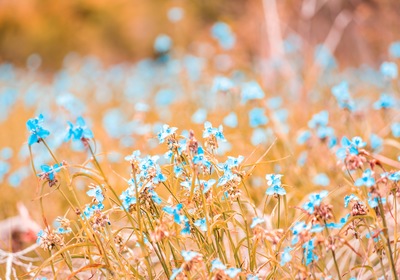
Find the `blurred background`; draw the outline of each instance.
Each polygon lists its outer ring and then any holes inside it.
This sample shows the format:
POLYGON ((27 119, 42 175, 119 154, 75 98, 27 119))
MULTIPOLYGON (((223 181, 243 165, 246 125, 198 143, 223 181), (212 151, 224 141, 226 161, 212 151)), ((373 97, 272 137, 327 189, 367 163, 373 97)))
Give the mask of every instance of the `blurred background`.
POLYGON ((400 3, 395 0, 341 0, 329 1, 323 0, 251 1, 247 0, 235 1, 224 0, 218 1, 209 0, 199 1, 170 1, 116 0, 111 2, 104 0, 78 0, 66 1, 30 0, 24 1, 2 0, 0 4, 0 60, 24 66, 30 54, 38 54, 42 60, 42 70, 51 71, 60 68, 64 57, 72 51, 82 55, 95 55, 107 64, 131 61, 136 61, 141 58, 154 55, 152 44, 158 34, 165 33, 173 38, 175 46, 181 50, 190 50, 196 42, 206 39, 212 25, 217 21, 223 21, 229 24, 237 36, 236 48, 240 49, 246 60, 251 61, 262 55, 268 55, 272 52, 278 52, 281 44, 280 40, 291 34, 301 37, 304 52, 312 53, 316 45, 326 42, 343 66, 375 62, 384 52, 388 44, 399 37, 400 3), (182 8, 182 14, 175 15, 182 20, 172 20, 174 7, 182 8))

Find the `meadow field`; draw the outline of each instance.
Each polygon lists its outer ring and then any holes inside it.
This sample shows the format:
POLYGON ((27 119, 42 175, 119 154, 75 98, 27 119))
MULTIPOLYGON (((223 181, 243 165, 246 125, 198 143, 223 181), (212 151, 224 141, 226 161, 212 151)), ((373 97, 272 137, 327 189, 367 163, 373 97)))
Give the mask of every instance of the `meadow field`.
POLYGON ((47 1, 31 0, 0 3, 0 204, 0 279, 7 279, 292 279, 398 279, 400 275, 400 151, 400 4, 395 1, 275 1, 114 1, 47 1))

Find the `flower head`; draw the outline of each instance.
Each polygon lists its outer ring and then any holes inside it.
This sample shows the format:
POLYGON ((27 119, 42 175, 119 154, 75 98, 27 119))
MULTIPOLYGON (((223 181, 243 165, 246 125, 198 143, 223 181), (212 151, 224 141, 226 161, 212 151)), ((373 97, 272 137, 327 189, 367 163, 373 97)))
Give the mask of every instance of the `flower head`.
POLYGON ((26 125, 31 134, 29 137, 28 142, 29 147, 35 143, 39 143, 42 139, 44 139, 50 135, 50 132, 42 127, 41 124, 43 122, 44 118, 42 114, 41 113, 38 117, 30 119, 27 121, 26 125))

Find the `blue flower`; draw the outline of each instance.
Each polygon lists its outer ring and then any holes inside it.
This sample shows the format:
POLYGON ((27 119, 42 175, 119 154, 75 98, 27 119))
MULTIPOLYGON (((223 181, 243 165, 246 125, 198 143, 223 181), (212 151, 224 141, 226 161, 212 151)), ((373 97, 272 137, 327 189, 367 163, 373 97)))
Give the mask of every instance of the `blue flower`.
POLYGON ((61 234, 67 234, 72 232, 73 231, 69 228, 58 227, 56 230, 56 233, 61 234))
POLYGON ((311 128, 316 128, 320 126, 327 126, 328 124, 329 119, 329 115, 328 111, 322 111, 318 113, 313 115, 312 119, 308 122, 308 126, 311 128))
POLYGON ((269 195, 286 195, 286 190, 280 186, 278 185, 274 185, 270 187, 266 190, 266 194, 269 195))
POLYGON ((398 122, 394 123, 392 123, 391 128, 392 133, 394 137, 399 138, 400 136, 400 123, 398 122))
POLYGON ((325 187, 329 185, 330 181, 328 176, 324 173, 320 173, 316 175, 313 179, 313 183, 316 185, 325 186, 325 187))
POLYGON ((381 94, 380 99, 373 104, 373 108, 377 110, 382 109, 387 109, 392 108, 395 106, 396 102, 395 98, 393 96, 386 94, 382 93, 384 94, 381 94))
POLYGON ((213 88, 212 90, 216 92, 220 91, 225 92, 231 90, 234 86, 233 82, 228 78, 222 76, 218 76, 214 78, 213 84, 213 88))
POLYGON ((395 41, 397 42, 393 42, 389 47, 389 54, 394 58, 400 58, 400 41, 395 41))
POLYGON ((371 208, 375 208, 379 206, 379 199, 383 205, 384 204, 386 203, 386 198, 380 198, 376 196, 374 196, 370 193, 368 193, 368 203, 371 208))
POLYGON ((249 274, 246 276, 246 280, 259 280, 259 277, 255 275, 249 274))
POLYGON ((220 270, 225 270, 226 268, 226 267, 218 258, 213 260, 212 259, 211 264, 212 266, 210 271, 212 272, 217 269, 220 270))
POLYGON ((169 9, 167 14, 168 18, 171 22, 176 22, 180 21, 183 18, 184 14, 184 10, 180 7, 173 7, 169 9))
POLYGON ((97 201, 99 202, 103 202, 104 198, 103 194, 102 193, 101 187, 99 186, 94 187, 96 188, 91 188, 87 193, 88 196, 96 198, 97 201))
POLYGON ((47 234, 44 230, 40 230, 37 234, 37 238, 36 243, 39 244, 41 243, 42 239, 46 238, 47 234))
POLYGON ((265 115, 265 109, 261 108, 255 108, 250 111, 249 112, 249 120, 250 126, 254 128, 260 126, 264 125, 268 123, 268 119, 265 115))
POLYGON ((47 178, 51 181, 53 181, 55 178, 55 174, 59 172, 62 166, 62 164, 55 164, 52 166, 46 165, 42 165, 41 168, 43 172, 42 174, 39 174, 39 176, 47 176, 47 178))
POLYGON ((291 261, 292 259, 292 257, 290 253, 293 249, 294 248, 289 247, 285 247, 284 250, 284 252, 282 253, 280 265, 283 266, 287 263, 291 261))
POLYGON ((318 256, 314 254, 313 249, 314 251, 315 247, 314 242, 315 244, 315 239, 311 239, 311 240, 302 245, 303 249, 304 255, 306 265, 308 266, 311 262, 316 261, 318 260, 318 256))
POLYGON ((319 193, 313 193, 309 195, 309 199, 311 199, 303 205, 303 209, 307 211, 311 214, 313 214, 315 209, 315 207, 320 206, 321 203, 323 198, 325 198, 328 194, 329 192, 325 190, 319 193))
POLYGON ((202 108, 200 108, 193 114, 191 119, 193 123, 197 123, 198 124, 202 123, 206 120, 207 116, 207 110, 202 108))
POLYGON ((400 181, 400 171, 396 171, 396 172, 391 173, 387 175, 388 179, 394 182, 396 182, 400 181))
POLYGON ((252 225, 251 223, 250 228, 253 228, 260 224, 266 223, 264 222, 266 221, 262 218, 256 217, 254 217, 252 221, 252 225))
POLYGON ((50 134, 50 132, 44 129, 41 125, 42 121, 43 123, 44 118, 42 114, 40 114, 37 118, 33 118, 28 120, 26 124, 27 127, 31 134, 29 137, 28 142, 29 147, 35 143, 38 143, 43 139, 47 138, 50 134))
POLYGON ((356 195, 352 194, 345 196, 344 201, 344 206, 347 208, 350 202, 354 200, 357 201, 359 201, 359 199, 356 195))
POLYGON ((141 152, 138 150, 134 150, 136 151, 133 151, 131 155, 129 155, 124 158, 126 161, 133 162, 140 162, 141 160, 140 156, 141 152))
POLYGON ((172 41, 170 37, 169 36, 164 34, 159 34, 155 40, 154 45, 154 50, 159 53, 163 53, 167 52, 171 49, 172 45, 172 41))
POLYGON ((376 151, 380 149, 382 147, 383 143, 383 139, 377 135, 372 133, 370 136, 370 144, 372 149, 376 151))
POLYGON ((149 195, 150 194, 152 199, 155 204, 160 205, 162 201, 161 199, 155 191, 156 190, 150 189, 149 191, 149 195))
POLYGON ((363 141, 361 137, 357 136, 353 137, 351 141, 346 137, 343 137, 341 141, 342 148, 338 149, 336 153, 337 157, 343 159, 346 157, 347 153, 351 154, 352 155, 358 155, 359 153, 359 148, 362 148, 366 146, 366 142, 363 141))
POLYGON ((380 67, 380 72, 384 77, 389 79, 393 79, 397 78, 398 74, 398 71, 396 63, 392 62, 383 62, 380 67))
POLYGON ((159 138, 159 143, 164 143, 165 140, 170 137, 174 135, 177 129, 176 127, 169 127, 169 125, 165 124, 164 124, 161 131, 157 134, 158 140, 159 138))
POLYGON ((243 83, 242 86, 242 95, 241 102, 244 103, 245 103, 250 100, 260 99, 264 98, 264 93, 259 84, 255 81, 250 81, 252 82, 243 83))
POLYGON ((185 262, 189 262, 193 260, 194 258, 202 256, 198 253, 193 251, 188 251, 182 250, 181 253, 182 257, 183 257, 185 262))
POLYGON ((68 127, 68 132, 64 140, 66 142, 70 140, 70 139, 77 140, 87 140, 93 138, 93 132, 88 128, 87 127, 85 122, 83 118, 82 117, 78 117, 76 121, 76 125, 75 126, 70 122, 68 122, 69 128, 68 127))
POLYGON ((232 49, 236 41, 236 37, 235 36, 228 25, 225 23, 221 22, 217 22, 212 26, 211 31, 212 37, 216 39, 222 48, 227 50, 232 49))
POLYGON ((233 128, 237 127, 238 123, 238 119, 236 114, 233 112, 230 113, 230 114, 226 116, 223 120, 223 123, 227 126, 233 128))
POLYGON ((181 273, 182 273, 183 269, 182 267, 178 269, 173 269, 173 272, 170 278, 170 280, 172 280, 176 279, 177 276, 181 273))
POLYGON ((332 88, 331 92, 336 98, 339 104, 340 108, 347 109, 350 111, 354 111, 354 103, 352 99, 351 98, 350 93, 348 88, 348 84, 346 81, 342 81, 341 83, 333 87, 332 88))
POLYGON ((268 186, 271 186, 266 190, 266 194, 269 195, 286 195, 286 193, 285 189, 282 188, 281 183, 281 177, 284 175, 278 174, 267 174, 266 177, 268 186))
POLYGON ((193 164, 198 165, 202 165, 206 167, 207 169, 211 167, 211 163, 208 161, 204 154, 204 152, 203 148, 199 147, 198 148, 197 154, 193 157, 193 164))
POLYGON ((215 136, 217 140, 226 141, 226 140, 223 134, 223 128, 221 124, 219 127, 220 128, 213 128, 211 123, 207 121, 204 124, 203 138, 208 138, 214 136, 215 136))
POLYGON ((216 182, 216 180, 215 179, 211 179, 207 181, 203 180, 201 180, 200 183, 203 187, 203 193, 207 193, 216 182))
POLYGON ((355 186, 360 187, 362 186, 371 187, 374 185, 375 185, 375 180, 373 176, 373 171, 369 169, 367 169, 363 172, 362 177, 362 178, 357 179, 355 182, 355 186))
POLYGON ((206 232, 207 232, 207 226, 206 219, 204 218, 202 219, 196 220, 194 223, 195 226, 199 227, 201 231, 206 232))
POLYGON ((309 130, 305 130, 304 132, 303 130, 297 138, 297 142, 300 146, 301 145, 307 142, 311 137, 311 132, 309 130))
POLYGON ((241 269, 239 268, 232 268, 234 267, 226 269, 224 271, 226 275, 232 279, 236 277, 241 271, 241 269))

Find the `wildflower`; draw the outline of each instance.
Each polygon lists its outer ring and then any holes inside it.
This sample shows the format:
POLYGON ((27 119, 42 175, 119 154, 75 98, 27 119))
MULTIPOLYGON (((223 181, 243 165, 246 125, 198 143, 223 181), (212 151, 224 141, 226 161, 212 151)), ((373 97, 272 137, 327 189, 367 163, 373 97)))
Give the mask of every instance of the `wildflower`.
POLYGON ((95 186, 93 185, 91 189, 88 192, 87 190, 87 195, 95 198, 97 202, 103 202, 104 198, 103 193, 102 195, 102 190, 100 186, 95 186))
POLYGON ((216 22, 212 27, 211 31, 212 37, 216 39, 222 48, 227 50, 233 48, 234 45, 236 41, 236 37, 235 36, 228 25, 226 23, 220 22, 216 22))
POLYGON ((350 111, 354 111, 354 103, 352 99, 351 98, 350 93, 348 88, 348 84, 346 81, 342 81, 341 83, 333 87, 331 91, 332 93, 336 98, 339 104, 340 108, 347 109, 350 111))
POLYGON ((46 138, 50 135, 50 132, 44 129, 41 125, 41 124, 44 120, 44 118, 42 114, 40 114, 37 118, 33 118, 28 120, 26 124, 27 127, 31 134, 29 137, 28 142, 29 147, 35 143, 39 143, 42 140, 46 138))
POLYGON ((287 263, 291 261, 292 259, 292 257, 290 253, 293 249, 294 248, 289 247, 285 247, 284 250, 284 252, 282 253, 280 265, 283 266, 287 263))
POLYGON ((202 256, 198 253, 193 251, 188 251, 182 250, 181 253, 182 257, 183 257, 185 262, 189 262, 195 259, 196 258, 198 258, 202 256))
POLYGON ((85 209, 84 210, 82 216, 81 214, 82 219, 90 219, 95 213, 100 211, 104 209, 104 204, 102 202, 98 202, 100 203, 90 205, 86 205, 85 209))
POLYGON ((329 115, 328 111, 322 111, 318 113, 314 115, 313 115, 312 119, 308 122, 308 126, 311 128, 313 128, 324 127, 328 125, 329 115))
POLYGON ((122 208, 129 212, 131 205, 136 204, 136 199, 134 190, 130 188, 129 188, 123 192, 122 193, 119 198, 122 202, 122 208))
POLYGON ((350 202, 354 200, 355 201, 359 201, 359 199, 356 195, 352 194, 345 196, 344 201, 344 206, 347 208, 350 202))
POLYGON ((320 173, 318 174, 314 177, 313 182, 316 185, 325 186, 325 187, 329 185, 330 181, 328 176, 324 173, 320 173))
POLYGON ((266 190, 266 194, 269 195, 286 195, 286 193, 285 189, 282 188, 281 183, 281 177, 284 175, 278 174, 267 174, 266 177, 268 186, 271 186, 266 190))
POLYGON ((226 268, 226 267, 218 258, 211 261, 211 264, 212 266, 210 271, 213 272, 215 270, 225 270, 226 268))
POLYGON ((70 227, 70 220, 67 219, 63 217, 58 217, 55 222, 55 227, 57 227, 56 232, 56 233, 61 234, 67 234, 72 232, 72 230, 70 227))
POLYGON ((306 266, 307 264, 307 266, 312 263, 310 262, 316 261, 318 260, 318 256, 312 251, 315 249, 315 239, 311 239, 311 240, 302 245, 303 249, 306 266))
POLYGON ((380 230, 377 230, 371 233, 370 232, 366 233, 366 236, 364 236, 368 239, 372 238, 374 242, 378 242, 380 239, 380 230))
POLYGON ((171 38, 167 35, 163 34, 159 34, 155 40, 154 45, 154 50, 159 53, 164 53, 169 52, 172 46, 172 42, 171 38))
POLYGON ((397 172, 393 172, 387 175, 388 179, 394 182, 396 182, 400 181, 400 171, 395 171, 397 172))
POLYGON ((216 182, 216 180, 212 179, 211 179, 207 181, 203 180, 201 180, 200 183, 202 185, 203 189, 203 193, 207 193, 216 182))
POLYGON ((302 221, 300 222, 296 222, 296 224, 291 228, 292 234, 293 232, 292 245, 294 245, 298 243, 300 234, 306 231, 307 227, 306 223, 302 221))
POLYGON ((51 187, 57 183, 56 174, 57 173, 59 172, 62 166, 62 164, 55 164, 52 166, 46 165, 42 165, 41 168, 43 172, 38 175, 41 179, 44 179, 48 181, 50 187, 51 187))
POLYGON ((262 218, 254 217, 252 221, 252 225, 251 223, 250 228, 252 228, 256 227, 256 226, 261 224, 265 222, 266 221, 262 218))
POLYGON ((341 159, 345 158, 347 154, 354 155, 358 155, 359 153, 359 149, 365 147, 367 143, 363 141, 361 137, 357 136, 353 137, 351 141, 346 137, 343 137, 341 141, 342 148, 338 149, 336 153, 337 157, 341 158, 341 159))
POLYGON ((391 128, 392 133, 394 137, 399 138, 400 136, 400 123, 398 122, 394 123, 392 123, 391 128))
POLYGON ((230 113, 230 114, 226 116, 223 120, 223 123, 227 126, 232 128, 236 128, 238 124, 238 119, 237 115, 233 112, 230 113))
POLYGON ((387 94, 383 94, 379 97, 381 98, 373 104, 373 108, 377 110, 382 109, 387 109, 395 107, 396 101, 393 96, 387 94))
POLYGON ((164 143, 164 141, 168 139, 174 135, 177 130, 177 128, 175 127, 169 127, 169 125, 165 124, 164 124, 161 131, 157 134, 158 140, 159 138, 159 144, 164 143))
POLYGON ((169 9, 167 15, 168 15, 168 19, 172 22, 178 22, 183 19, 184 14, 184 10, 180 7, 173 7, 169 9))
POLYGON ((381 198, 370 193, 368 193, 368 203, 371 208, 375 208, 379 206, 379 202, 380 200, 382 204, 385 204, 386 202, 386 198, 381 198))
POLYGON ((305 130, 300 133, 300 134, 297 138, 297 142, 300 146, 301 145, 305 143, 310 139, 312 135, 310 131, 309 130, 305 130))
POLYGON ((68 122, 69 128, 68 127, 68 132, 65 138, 64 139, 65 143, 71 139, 75 140, 79 140, 85 142, 94 137, 92 131, 88 128, 87 127, 85 122, 83 118, 82 117, 78 117, 76 121, 76 125, 75 126, 70 122, 68 122))
POLYGON ((203 138, 209 138, 214 136, 217 139, 222 141, 226 141, 226 140, 223 134, 223 128, 221 124, 219 127, 220 128, 213 128, 211 123, 207 121, 204 124, 203 138))
POLYGON ((201 231, 205 232, 207 231, 207 227, 206 220, 205 218, 197 220, 194 223, 195 226, 199 227, 201 231))
POLYGON ((46 231, 41 229, 37 235, 37 238, 38 236, 36 243, 41 245, 40 246, 45 250, 46 250, 50 251, 55 248, 64 246, 64 238, 61 234, 57 233, 53 230, 52 231, 48 230, 46 231))
POLYGON ((397 42, 393 42, 389 47, 389 54, 394 58, 400 58, 400 41, 395 41, 397 42))
POLYGON ((211 164, 207 159, 204 154, 204 151, 202 147, 198 147, 197 154, 194 156, 193 160, 193 164, 201 166, 207 169, 211 168, 211 164))
POLYGON ((259 84, 255 81, 250 81, 252 82, 247 82, 242 84, 242 103, 245 103, 250 100, 260 99, 264 98, 264 93, 262 89, 259 84))
POLYGON ((136 150, 134 151, 133 151, 131 155, 126 156, 124 159, 127 161, 132 162, 130 163, 136 162, 140 162, 141 158, 140 159, 140 154, 141 154, 140 150, 136 150))
POLYGON ((268 119, 265 115, 265 109, 261 108, 255 108, 250 111, 249 112, 249 120, 250 126, 254 128, 260 126, 264 125, 268 123, 268 119))
POLYGON ((303 205, 303 209, 307 211, 311 214, 313 214, 315 209, 315 207, 320 206, 323 198, 324 198, 328 195, 328 191, 325 190, 319 193, 313 193, 309 195, 309 201, 303 205))
POLYGON ((327 228, 332 229, 339 229, 343 228, 343 227, 346 223, 347 222, 349 217, 350 217, 350 214, 347 214, 345 217, 341 218, 339 223, 327 223, 326 226, 327 228))
POLYGON ((195 123, 199 124, 204 122, 207 118, 207 110, 202 108, 200 108, 193 114, 191 119, 193 123, 195 123))
POLYGON ((226 92, 232 89, 234 86, 233 81, 228 78, 222 76, 218 76, 214 78, 213 85, 213 91, 217 92, 218 91, 226 92))
POLYGON ((372 149, 376 151, 380 149, 382 147, 383 143, 383 139, 379 137, 379 136, 375 134, 371 134, 370 137, 370 145, 372 149))
POLYGON ((362 178, 357 179, 355 182, 355 186, 359 187, 361 186, 372 187, 374 184, 375 186, 375 180, 373 176, 373 171, 369 169, 367 169, 363 172, 362 177, 362 178))
POLYGON ((398 74, 398 71, 396 63, 392 62, 383 62, 380 67, 380 72, 384 77, 389 79, 393 79, 397 78, 398 74))
POLYGON ((170 278, 170 280, 172 280, 176 279, 176 278, 179 274, 183 272, 183 267, 182 267, 178 269, 173 269, 173 272, 170 278))
POLYGON ((234 267, 226 269, 224 271, 226 275, 232 279, 236 277, 241 271, 241 269, 239 268, 232 268, 234 267))

